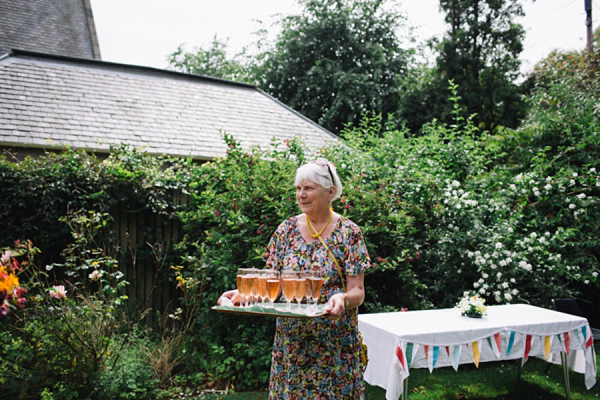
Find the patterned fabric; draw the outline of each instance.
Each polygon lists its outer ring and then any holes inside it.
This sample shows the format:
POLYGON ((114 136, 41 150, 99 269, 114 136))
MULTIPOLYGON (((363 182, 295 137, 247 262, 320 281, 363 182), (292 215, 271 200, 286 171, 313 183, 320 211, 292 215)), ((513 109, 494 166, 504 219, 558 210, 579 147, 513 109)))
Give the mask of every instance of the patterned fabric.
MULTIPOLYGON (((269 399, 364 399, 363 375, 359 363, 358 328, 356 312, 347 311, 344 316, 336 321, 330 321, 324 318, 302 320, 287 318, 278 318, 274 342, 269 389, 269 399)), ((319 240, 309 243, 303 239, 299 229, 297 217, 292 217, 281 224, 273 235, 264 256, 268 267, 280 270, 320 270, 324 275, 324 283, 319 303, 326 303, 332 295, 343 291, 338 271, 329 253, 319 240)), ((370 265, 370 260, 360 228, 350 220, 340 217, 330 237, 325 240, 332 252, 340 262, 340 266, 346 275, 356 276, 364 272, 370 265)))

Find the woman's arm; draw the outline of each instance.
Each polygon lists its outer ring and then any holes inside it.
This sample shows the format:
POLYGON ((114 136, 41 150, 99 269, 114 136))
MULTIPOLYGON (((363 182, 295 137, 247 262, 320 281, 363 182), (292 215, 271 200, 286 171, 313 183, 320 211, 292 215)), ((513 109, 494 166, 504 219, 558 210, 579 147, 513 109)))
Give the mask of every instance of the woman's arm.
POLYGON ((346 285, 347 289, 347 293, 338 293, 334 295, 329 299, 326 318, 331 320, 335 320, 341 317, 345 310, 349 310, 358 307, 363 303, 365 295, 364 284, 364 273, 354 276, 347 276, 347 280, 346 285))

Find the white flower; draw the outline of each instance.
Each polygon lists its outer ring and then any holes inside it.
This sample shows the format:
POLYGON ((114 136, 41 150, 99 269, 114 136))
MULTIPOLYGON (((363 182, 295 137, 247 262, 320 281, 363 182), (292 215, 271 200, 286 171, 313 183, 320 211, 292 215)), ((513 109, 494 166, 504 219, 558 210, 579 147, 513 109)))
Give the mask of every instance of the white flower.
POLYGON ((584 284, 588 285, 586 284, 589 284, 590 281, 589 280, 585 280, 584 283, 584 284))
POLYGON ((474 282, 473 285, 473 286, 476 290, 478 288, 480 284, 478 282, 474 282))
POLYGON ((512 294, 516 296, 519 292, 517 289, 513 289, 512 292, 512 294))
POLYGON ((495 244, 495 248, 497 249, 501 249, 503 247, 502 243, 498 242, 495 244))
POLYGON ((547 175, 546 180, 547 182, 551 182, 552 181, 552 177, 548 176, 547 175))
POLYGON ((509 233, 513 233, 513 231, 514 231, 512 227, 509 227, 508 230, 509 233))
POLYGON ((104 271, 98 270, 94 270, 93 272, 89 274, 89 279, 93 281, 95 281, 99 280, 102 276, 104 271))
POLYGON ((592 274, 593 277, 597 277, 598 276, 598 272, 594 271, 592 274))
POLYGON ((12 257, 13 256, 11 251, 9 250, 5 250, 5 251, 0 258, 0 265, 9 265, 10 261, 12 257))
POLYGON ((502 273, 501 272, 497 272, 496 277, 497 275, 497 279, 500 279, 502 277, 502 273))
POLYGON ((511 190, 516 190, 516 186, 513 184, 512 184, 509 186, 511 190))
POLYGON ((516 283, 516 279, 515 278, 511 278, 510 281, 512 283, 516 283))
POLYGON ((572 203, 569 205, 570 210, 571 209, 572 209, 576 208, 576 205, 572 203))
POLYGON ((503 282, 502 285, 503 288, 506 289, 510 286, 509 285, 508 282, 503 282))
POLYGON ((63 285, 59 285, 57 286, 53 286, 50 290, 50 296, 57 299, 61 299, 66 297, 66 295, 67 291, 63 285))
POLYGON ((552 186, 549 184, 548 184, 544 186, 544 190, 545 189, 548 191, 552 189, 552 186))
POLYGON ((574 172, 576 173, 572 173, 574 174, 571 176, 576 177, 578 176, 578 173, 574 172))
POLYGON ((486 273, 483 273, 482 276, 483 279, 486 279, 490 276, 486 273))
POLYGON ((472 258, 474 255, 474 253, 470 251, 468 251, 467 254, 468 258, 472 258))
POLYGON ((512 299, 512 295, 510 293, 506 292, 505 291, 504 296, 507 301, 511 301, 512 299))
POLYGON ((596 168, 592 167, 593 168, 590 168, 589 172, 591 173, 595 173, 596 172, 596 168))
POLYGON ((502 298, 501 297, 501 292, 499 291, 495 291, 494 294, 495 300, 498 302, 500 302, 502 298))
POLYGON ((537 237, 537 233, 533 232, 530 234, 531 237, 535 239, 537 237))
POLYGON ((585 193, 582 193, 577 196, 579 199, 584 199, 586 197, 585 193))
POLYGON ((452 182, 452 186, 454 187, 458 187, 460 186, 460 182, 459 182, 455 180, 452 182))
POLYGON ((571 186, 574 186, 576 183, 572 178, 569 182, 571 186))

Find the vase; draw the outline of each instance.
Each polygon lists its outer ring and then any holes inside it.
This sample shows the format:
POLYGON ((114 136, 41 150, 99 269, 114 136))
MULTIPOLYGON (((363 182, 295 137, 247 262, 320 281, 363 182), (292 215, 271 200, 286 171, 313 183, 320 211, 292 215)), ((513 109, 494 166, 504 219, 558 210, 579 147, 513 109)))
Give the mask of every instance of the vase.
POLYGON ((470 318, 482 318, 483 316, 482 314, 470 313, 465 313, 465 317, 466 316, 470 318))

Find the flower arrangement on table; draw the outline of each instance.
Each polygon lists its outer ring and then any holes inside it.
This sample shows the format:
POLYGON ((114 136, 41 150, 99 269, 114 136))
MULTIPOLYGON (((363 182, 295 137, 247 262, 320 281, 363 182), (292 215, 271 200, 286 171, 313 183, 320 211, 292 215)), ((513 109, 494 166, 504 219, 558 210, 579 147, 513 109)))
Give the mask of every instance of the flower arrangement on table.
POLYGON ((475 318, 480 318, 487 315, 487 308, 485 305, 485 299, 479 297, 478 295, 465 292, 463 297, 457 305, 456 307, 461 310, 461 315, 470 317, 475 318))

